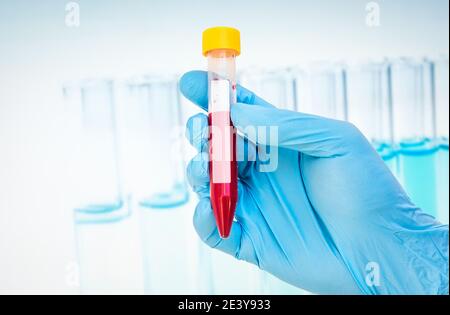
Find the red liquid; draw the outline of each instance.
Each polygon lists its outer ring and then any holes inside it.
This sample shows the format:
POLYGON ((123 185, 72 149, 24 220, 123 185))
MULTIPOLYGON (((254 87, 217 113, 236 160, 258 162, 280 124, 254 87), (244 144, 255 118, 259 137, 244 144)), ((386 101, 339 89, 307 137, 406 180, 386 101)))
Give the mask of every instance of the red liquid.
POLYGON ((209 114, 209 120, 210 131, 209 135, 210 139, 210 160, 209 164, 210 186, 210 195, 212 207, 219 233, 222 238, 226 238, 229 236, 234 217, 238 194, 237 191, 237 172, 236 149, 236 133, 231 121, 229 112, 215 112, 209 114), (219 151, 224 153, 213 159, 213 154, 219 151), (219 135, 216 139, 214 135, 219 135))

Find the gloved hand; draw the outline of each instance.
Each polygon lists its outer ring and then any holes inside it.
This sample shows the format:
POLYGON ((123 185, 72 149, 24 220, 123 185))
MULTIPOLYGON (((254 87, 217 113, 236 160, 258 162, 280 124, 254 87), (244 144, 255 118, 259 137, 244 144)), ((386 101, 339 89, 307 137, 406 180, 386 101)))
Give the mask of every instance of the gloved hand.
MULTIPOLYGON (((278 109, 239 85, 237 92, 238 103, 232 106, 231 117, 235 126, 244 133, 247 126, 278 126, 278 166, 274 172, 262 172, 259 167, 262 163, 260 159, 239 162, 239 198, 230 238, 223 240, 219 237, 210 203, 208 168, 207 117, 201 113, 190 119, 187 126, 187 137, 200 153, 189 163, 187 171, 189 182, 200 198, 194 217, 194 225, 201 239, 210 246, 257 265, 262 269, 289 283, 315 293, 328 294, 448 294, 448 225, 442 225, 413 204, 400 185, 370 144, 354 126, 345 122, 278 109)), ((200 71, 185 73, 180 82, 180 89, 187 98, 205 110, 207 109, 207 73, 200 71)), ((253 136, 252 142, 261 148, 268 143, 253 136)), ((250 146, 247 156, 256 155, 255 147, 250 146)))

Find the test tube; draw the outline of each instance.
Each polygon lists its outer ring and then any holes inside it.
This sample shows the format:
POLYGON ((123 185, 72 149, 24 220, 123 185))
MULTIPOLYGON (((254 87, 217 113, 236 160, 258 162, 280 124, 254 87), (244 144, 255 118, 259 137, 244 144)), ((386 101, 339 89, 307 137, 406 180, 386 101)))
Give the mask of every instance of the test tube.
POLYGON ((129 103, 127 117, 127 127, 128 131, 127 148, 128 174, 131 193, 140 206, 150 208, 172 208, 187 203, 187 189, 184 178, 183 157, 179 147, 181 122, 179 104, 177 93, 177 82, 174 77, 152 76, 142 76, 131 79, 128 83, 129 103))
POLYGON ((202 51, 208 62, 208 103, 210 138, 210 163, 209 167, 210 181, 210 194, 212 207, 219 233, 222 238, 227 238, 230 233, 238 196, 237 181, 236 138, 236 132, 232 124, 230 116, 230 106, 236 102, 236 72, 235 59, 240 53, 240 34, 238 30, 230 27, 214 27, 204 30, 202 41, 202 51))
MULTIPOLYGON (((250 68, 240 74, 240 83, 247 88, 251 90, 264 99, 275 106, 281 109, 285 109, 294 111, 297 109, 295 69, 289 68, 267 71, 250 68)), ((272 294, 295 295, 305 294, 305 291, 295 287, 282 281, 268 273, 261 271, 257 274, 257 270, 250 270, 246 273, 256 277, 252 280, 253 288, 247 290, 246 294, 255 294, 259 291, 263 294, 272 294), (256 279, 257 275, 260 279, 256 279)))
POLYGON ((130 217, 128 212, 120 213, 106 213, 80 217, 76 215, 75 221, 76 247, 79 270, 80 288, 81 293, 89 295, 120 294, 143 294, 143 281, 141 251, 139 240, 139 226, 134 217, 130 217))
POLYGON ((285 109, 294 111, 297 109, 296 88, 295 70, 291 68, 287 68, 278 70, 273 70, 267 71, 250 68, 239 74, 239 82, 244 86, 252 91, 264 99, 268 102, 281 109, 285 109))
POLYGON ((449 135, 449 61, 447 57, 442 57, 434 60, 434 84, 435 88, 436 110, 436 129, 437 137, 443 145, 448 147, 449 135))
MULTIPOLYGON (((109 80, 85 80, 79 90, 80 95, 79 112, 79 145, 78 150, 79 166, 79 204, 76 209, 82 212, 109 212, 122 208, 123 203, 119 171, 117 134, 113 87, 113 82, 109 80)), ((70 93, 69 87, 65 87, 65 94, 70 93)))
POLYGON ((70 85, 64 87, 63 91, 67 101, 71 106, 72 118, 77 121, 78 139, 74 144, 76 182, 75 198, 76 202, 74 213, 77 255, 80 271, 81 293, 86 294, 104 294, 139 293, 142 288, 140 274, 135 272, 141 269, 140 265, 139 248, 135 246, 137 239, 133 239, 139 235, 134 234, 133 222, 130 217, 131 212, 122 195, 119 171, 115 98, 112 80, 87 80, 76 86, 70 85))
MULTIPOLYGON (((207 57, 208 63, 208 88, 209 100, 208 104, 210 135, 210 193, 212 206, 220 237, 225 238, 229 237, 237 200, 237 172, 236 149, 236 134, 230 118, 230 108, 236 101, 236 74, 235 59, 240 53, 240 34, 238 30, 227 27, 216 27, 208 29, 203 32, 203 55, 207 57)), ((220 252, 213 252, 211 259, 212 263, 213 287, 215 294, 254 294, 260 292, 260 281, 259 272, 255 267, 241 261, 237 261, 232 257, 220 252), (225 268, 231 272, 224 273, 225 268)))
POLYGON ((324 62, 314 62, 308 66, 298 69, 296 77, 296 90, 298 110, 302 112, 340 120, 347 120, 347 113, 346 76, 343 65, 324 62))
POLYGON ((356 125, 371 143, 389 167, 394 174, 397 174, 397 165, 396 152, 393 143, 393 131, 392 110, 389 98, 388 69, 386 62, 370 62, 368 63, 348 66, 346 70, 347 76, 347 89, 348 117, 349 121, 356 125))
POLYGON ((399 154, 399 177, 405 189, 414 203, 428 213, 437 216, 435 169, 435 157, 438 149, 433 140, 434 126, 433 115, 434 111, 430 62, 426 61, 421 62, 405 58, 392 61, 388 69, 388 74, 390 85, 394 127, 394 138, 399 154))
POLYGON ((192 222, 193 211, 194 207, 190 201, 184 177, 184 163, 181 143, 184 139, 184 128, 181 124, 180 102, 177 83, 175 77, 145 76, 128 81, 128 107, 129 125, 128 158, 131 169, 129 173, 130 190, 133 197, 133 203, 139 210, 141 225, 143 257, 144 261, 144 285, 146 294, 193 294, 210 293, 209 283, 210 279, 199 246, 198 238, 191 237, 195 233, 192 222))
POLYGON ((449 138, 449 61, 447 57, 441 57, 434 61, 434 80, 436 107, 436 139, 439 149, 437 156, 436 173, 437 196, 438 208, 438 219, 443 223, 449 224, 449 138))

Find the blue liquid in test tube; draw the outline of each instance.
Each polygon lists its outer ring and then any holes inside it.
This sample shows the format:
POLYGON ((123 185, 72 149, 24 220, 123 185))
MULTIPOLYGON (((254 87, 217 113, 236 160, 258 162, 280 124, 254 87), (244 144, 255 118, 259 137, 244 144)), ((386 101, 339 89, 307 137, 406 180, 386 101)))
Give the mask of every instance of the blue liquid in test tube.
POLYGON ((449 60, 445 57, 437 59, 434 63, 434 80, 436 107, 436 140, 439 146, 439 149, 437 154, 436 175, 438 214, 438 219, 443 223, 449 224, 449 103, 449 60))
POLYGON ((192 223, 193 207, 189 200, 189 196, 184 176, 185 167, 181 143, 184 139, 184 126, 181 126, 181 111, 177 80, 171 77, 145 76, 131 80, 128 84, 128 92, 130 120, 129 152, 130 160, 130 187, 133 197, 133 202, 140 211, 144 272, 145 294, 189 294, 210 293, 207 282, 209 280, 207 269, 199 270, 202 266, 202 259, 198 244, 198 238, 192 238, 194 228, 192 223))
POLYGON ((433 119, 434 111, 433 104, 432 83, 429 62, 421 62, 405 59, 401 59, 392 62, 389 71, 391 87, 391 95, 394 123, 394 137, 399 151, 399 171, 402 184, 413 202, 425 212, 436 217, 437 213, 436 161, 438 149, 434 140, 434 123, 433 119))
POLYGON ((67 101, 71 106, 72 118, 77 121, 78 139, 74 145, 74 152, 76 164, 76 206, 74 210, 75 230, 78 263, 80 271, 81 293, 86 294, 117 294, 128 293, 132 294, 141 293, 142 288, 140 275, 134 271, 141 270, 139 254, 139 249, 132 237, 134 229, 130 218, 131 212, 122 195, 120 178, 115 98, 114 93, 114 83, 110 80, 88 80, 74 86, 66 86, 63 91, 67 101))

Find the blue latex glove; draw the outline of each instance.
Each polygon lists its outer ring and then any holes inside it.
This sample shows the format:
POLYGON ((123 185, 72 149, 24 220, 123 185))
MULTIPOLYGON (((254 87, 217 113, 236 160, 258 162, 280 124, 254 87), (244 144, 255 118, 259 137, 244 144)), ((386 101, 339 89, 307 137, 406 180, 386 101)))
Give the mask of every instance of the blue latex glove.
MULTIPOLYGON (((242 87, 237 87, 238 103, 232 106, 231 119, 239 131, 250 125, 259 126, 278 126, 278 167, 273 173, 261 172, 259 168, 260 160, 239 162, 239 198, 230 238, 223 240, 218 236, 209 197, 207 117, 201 113, 188 120, 187 135, 192 144, 199 150, 199 155, 189 163, 187 171, 189 182, 200 198, 194 217, 194 225, 201 239, 209 245, 255 265, 289 283, 315 293, 328 294, 448 294, 448 225, 443 225, 414 205, 370 144, 354 126, 345 122, 278 109, 242 87)), ((181 77, 180 88, 185 96, 203 109, 207 110, 207 73, 195 70, 181 77)), ((250 156, 256 152, 254 147, 249 146, 250 156)))

